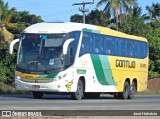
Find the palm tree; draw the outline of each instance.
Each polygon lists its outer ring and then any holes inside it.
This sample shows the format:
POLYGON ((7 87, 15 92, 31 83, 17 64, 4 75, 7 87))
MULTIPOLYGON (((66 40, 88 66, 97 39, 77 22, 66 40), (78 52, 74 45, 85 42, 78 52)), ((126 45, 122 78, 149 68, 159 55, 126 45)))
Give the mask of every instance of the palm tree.
POLYGON ((142 12, 142 8, 137 6, 135 6, 135 8, 134 6, 132 10, 131 8, 130 15, 130 16, 137 17, 141 17, 142 12))
POLYGON ((113 15, 115 16, 116 20, 116 28, 118 31, 118 16, 119 2, 118 0, 100 0, 97 4, 96 6, 97 8, 103 4, 107 4, 106 5, 103 11, 110 15, 110 16, 113 15))
POLYGON ((15 9, 13 8, 10 10, 8 10, 8 3, 5 4, 2 0, 0 0, 0 45, 3 43, 10 43, 13 39, 13 34, 12 34, 8 31, 7 30, 5 27, 5 24, 9 23, 9 22, 11 19, 13 12, 15 9))
POLYGON ((147 6, 146 7, 146 11, 147 9, 149 16, 148 14, 148 18, 152 21, 154 21, 158 18, 156 17, 160 17, 160 4, 158 3, 154 4, 153 2, 151 7, 147 6))
POLYGON ((113 15, 116 19, 116 28, 118 31, 118 24, 119 20, 118 17, 119 11, 121 15, 123 11, 124 12, 127 12, 131 6, 135 6, 136 4, 135 0, 101 0, 97 3, 96 7, 99 8, 99 6, 104 5, 102 4, 106 4, 104 10, 102 11, 107 12, 108 15, 109 13, 111 17, 113 15))

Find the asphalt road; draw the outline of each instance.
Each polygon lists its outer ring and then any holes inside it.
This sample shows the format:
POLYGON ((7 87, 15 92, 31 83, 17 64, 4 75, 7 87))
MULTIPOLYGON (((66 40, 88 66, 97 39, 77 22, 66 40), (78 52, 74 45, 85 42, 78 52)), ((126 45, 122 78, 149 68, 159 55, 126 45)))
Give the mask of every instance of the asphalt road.
POLYGON ((34 98, 30 95, 8 95, 0 94, 0 110, 160 110, 160 95, 136 95, 134 100, 127 100, 113 99, 113 96, 109 95, 100 95, 102 96, 98 99, 88 99, 76 100, 72 100, 68 94, 68 96, 56 95, 44 95, 43 99, 32 99, 34 98))

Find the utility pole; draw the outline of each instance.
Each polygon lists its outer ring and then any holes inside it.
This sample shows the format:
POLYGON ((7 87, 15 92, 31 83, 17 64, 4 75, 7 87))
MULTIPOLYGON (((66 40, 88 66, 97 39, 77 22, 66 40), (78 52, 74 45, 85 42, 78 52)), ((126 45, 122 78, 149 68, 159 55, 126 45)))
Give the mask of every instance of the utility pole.
POLYGON ((89 12, 89 10, 87 9, 85 9, 85 5, 88 4, 94 4, 94 1, 94 0, 93 1, 93 2, 84 2, 84 1, 81 3, 74 3, 73 6, 76 5, 83 5, 83 7, 78 9, 80 10, 78 11, 81 11, 83 14, 83 23, 85 23, 85 12, 89 12))

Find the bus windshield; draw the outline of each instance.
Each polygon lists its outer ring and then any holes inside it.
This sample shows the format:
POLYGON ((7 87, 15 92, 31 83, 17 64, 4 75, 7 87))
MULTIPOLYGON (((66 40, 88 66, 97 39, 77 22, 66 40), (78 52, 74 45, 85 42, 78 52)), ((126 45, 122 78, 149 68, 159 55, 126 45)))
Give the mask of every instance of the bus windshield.
POLYGON ((40 72, 51 71, 55 70, 62 69, 64 65, 62 49, 64 43, 66 39, 66 34, 49 34, 45 35, 41 34, 22 34, 18 54, 17 64, 17 68, 28 72, 35 72, 33 73, 40 72))

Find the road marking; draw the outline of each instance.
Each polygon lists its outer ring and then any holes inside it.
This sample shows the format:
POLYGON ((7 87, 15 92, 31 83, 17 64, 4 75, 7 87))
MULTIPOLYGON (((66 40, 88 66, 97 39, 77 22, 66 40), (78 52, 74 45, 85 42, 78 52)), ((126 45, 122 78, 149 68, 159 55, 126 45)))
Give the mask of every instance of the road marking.
MULTIPOLYGON (((138 108, 143 107, 144 110, 144 107, 151 107, 155 109, 156 109, 157 106, 157 110, 160 110, 160 105, 155 104, 157 105, 128 105, 122 106, 124 105, 116 106, 82 106, 78 105, 76 106, 75 104, 75 108, 74 106, 70 107, 65 107, 62 105, 63 106, 58 106, 54 107, 56 106, 52 107, 38 107, 40 106, 36 107, 23 107, 25 106, 21 107, 14 107, 16 106, 12 107, 7 107, 9 108, 4 107, 0 108, 0 110, 4 110, 8 109, 12 110, 10 109, 19 109, 23 110, 30 109, 35 110, 33 109, 37 110, 35 109, 41 110, 39 109, 44 109, 51 110, 49 109, 54 110, 52 109, 56 110, 60 109, 67 110, 71 110, 75 109, 74 110, 78 109, 76 110, 81 109, 79 110, 83 109, 87 109, 90 110, 88 109, 94 110, 98 109, 96 110, 101 110, 101 108, 103 108, 102 110, 109 108, 109 109, 111 108, 118 108, 119 110, 119 107, 122 111, 124 108, 130 107, 134 107, 135 110, 135 107, 140 107, 138 108), (94 109, 95 108, 97 109, 94 109)), ((145 109, 148 110, 148 108, 145 109)), ((114 109, 110 109, 112 110, 114 109)))

